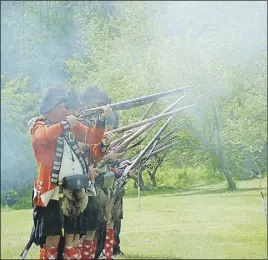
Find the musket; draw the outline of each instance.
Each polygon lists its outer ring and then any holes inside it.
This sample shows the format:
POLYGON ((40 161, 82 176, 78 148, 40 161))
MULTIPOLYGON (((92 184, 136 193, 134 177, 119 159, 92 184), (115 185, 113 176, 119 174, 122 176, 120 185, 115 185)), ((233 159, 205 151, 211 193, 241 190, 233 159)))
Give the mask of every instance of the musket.
MULTIPOLYGON (((149 130, 148 131, 145 137, 140 140, 136 143, 130 146, 131 141, 132 141, 130 137, 129 140, 129 141, 126 140, 128 143, 128 145, 126 149, 126 151, 134 147, 135 147, 141 143, 149 134, 153 128, 158 122, 153 122, 155 123, 151 123, 144 126, 144 128, 142 128, 145 132, 145 130, 149 130)), ((186 95, 184 95, 171 104, 160 113, 160 115, 161 115, 169 111, 184 100, 186 97, 186 95)), ((122 151, 122 147, 124 144, 123 142, 120 147, 122 151)), ((139 133, 136 132, 137 136, 139 136, 139 133)), ((144 132, 141 129, 142 133, 144 132)), ((133 139, 134 140, 135 136, 133 139)))
POLYGON ((135 133, 130 136, 113 150, 114 153, 118 153, 122 152, 124 148, 128 146, 132 141, 141 135, 148 129, 148 125, 147 125, 143 127, 142 127, 135 132, 135 133))
MULTIPOLYGON (((132 136, 129 143, 129 141, 125 141, 127 142, 127 146, 125 150, 125 152, 130 149, 137 146, 148 136, 151 131, 152 127, 151 124, 147 124, 147 125, 141 127, 140 129, 148 130, 147 134, 140 140, 134 144, 130 146, 131 142, 132 141, 136 138, 135 133, 137 131, 133 131, 134 134, 132 136)), ((141 121, 146 118, 149 113, 155 104, 156 102, 155 100, 154 102, 150 104, 150 105, 142 116, 139 121, 141 121)), ((140 135, 141 135, 145 132, 141 130, 142 133, 140 135)), ((124 145, 124 143, 120 144, 123 145, 124 145)), ((136 130, 139 131, 139 129, 136 130)), ((137 135, 138 137, 139 135, 139 134, 137 135)))
MULTIPOLYGON (((167 138, 168 136, 167 134, 169 134, 173 132, 175 132, 180 125, 175 127, 170 131, 162 137, 160 137, 160 139, 159 144, 156 144, 156 148, 159 148, 163 146, 163 139, 167 138)), ((123 147, 120 149, 119 150, 117 146, 113 151, 112 151, 108 154, 113 153, 119 153, 117 152, 121 151, 121 154, 119 155, 123 155, 124 152, 126 152, 121 150, 126 146, 121 146, 122 144, 119 146, 123 147)), ((182 97, 163 111, 164 112, 170 109, 171 108, 185 97, 182 97)), ((135 136, 139 136, 142 131, 145 130, 146 130, 146 128, 142 128, 136 132, 135 136)), ((169 137, 168 141, 169 139, 171 142, 171 140, 176 137, 174 136, 169 137)), ((152 122, 151 124, 147 124, 147 126, 149 125, 151 127, 155 125, 152 122)), ((139 145, 144 139, 144 138, 137 143, 135 144, 139 145)), ((128 138, 131 138, 130 140, 132 141, 133 140, 132 137, 131 136, 128 138)), ((134 147, 136 145, 132 145, 130 148, 134 147)), ((117 128, 116 130, 118 130, 117 128)), ((146 136, 145 137, 146 139, 146 136)))
POLYGON ((116 181, 116 187, 114 192, 111 196, 111 198, 106 208, 106 214, 108 215, 111 211, 114 204, 116 197, 117 199, 118 194, 123 186, 125 185, 129 177, 129 174, 130 170, 134 169, 140 162, 143 156, 148 152, 151 147, 155 142, 170 123, 173 119, 173 115, 171 115, 165 123, 158 131, 152 139, 147 145, 140 153, 137 157, 131 164, 132 165, 127 166, 122 175, 120 179, 120 183, 119 181, 116 181))
POLYGON ((155 135, 147 145, 139 154, 135 160, 133 161, 131 165, 127 167, 123 174, 121 178, 123 183, 128 176, 130 170, 134 169, 140 161, 143 156, 148 152, 151 147, 159 137, 166 128, 170 123, 173 119, 173 115, 171 115, 165 123, 158 131, 155 135))
POLYGON ((139 121, 142 121, 144 118, 145 120, 145 118, 149 113, 155 104, 155 100, 154 102, 150 104, 150 105, 142 116, 139 121))
MULTIPOLYGON (((178 144, 181 141, 176 141, 172 143, 159 148, 156 147, 152 152, 151 154, 146 154, 142 157, 141 161, 151 158, 159 153, 160 153, 167 150, 171 149, 174 145, 178 144)), ((122 166, 120 166, 116 169, 122 169, 127 167, 126 161, 122 161, 124 162, 121 162, 122 166)), ((130 162, 133 162, 134 160, 135 159, 131 159, 130 162)))
POLYGON ((177 134, 175 133, 174 135, 170 136, 171 137, 164 139, 166 140, 162 140, 160 139, 156 147, 156 149, 160 148, 166 145, 171 143, 174 139, 178 138, 177 134))
POLYGON ((176 138, 177 138, 177 133, 173 134, 179 127, 180 126, 177 126, 175 127, 167 133, 159 138, 158 142, 154 144, 154 146, 149 154, 154 150, 155 150, 162 147, 166 145, 176 138))
MULTIPOLYGON (((162 92, 146 96, 136 98, 125 101, 120 102, 111 104, 108 106, 111 108, 115 111, 116 110, 124 110, 132 108, 146 104, 154 101, 162 97, 169 96, 169 95, 182 92, 187 91, 193 88, 194 87, 186 87, 184 88, 179 88, 162 92)), ((95 107, 97 108, 93 108, 82 111, 75 116, 80 117, 82 118, 97 114, 101 114, 103 111, 102 107, 95 107)))
POLYGON ((154 122, 165 118, 172 115, 177 114, 183 111, 184 110, 194 106, 196 104, 192 104, 190 105, 165 113, 164 114, 155 116, 148 119, 143 120, 139 122, 134 123, 126 126, 120 127, 116 129, 108 131, 110 133, 121 133, 125 131, 129 130, 133 128, 138 127, 145 124, 154 122))
POLYGON ((175 145, 180 143, 180 141, 176 141, 170 144, 165 146, 158 149, 156 149, 149 155, 145 155, 142 159, 142 160, 150 158, 156 155, 161 152, 165 151, 171 148, 175 145))
MULTIPOLYGON (((154 123, 145 124, 147 125, 142 126, 138 129, 124 141, 113 149, 109 154, 116 153, 122 153, 123 151, 125 152, 130 149, 138 145, 142 142, 144 141, 144 140, 148 135, 151 131, 154 126, 155 126, 157 122, 152 122, 154 123), (129 145, 132 141, 144 133, 146 130, 148 131, 146 135, 140 140, 136 143, 130 146, 129 145), (126 149, 124 148, 127 147, 126 149)), ((186 97, 186 95, 184 95, 171 104, 160 113, 160 115, 161 115, 167 112, 174 107, 183 101, 186 97)))
POLYGON ((28 242, 22 252, 20 256, 20 259, 25 259, 28 252, 32 245, 34 241, 35 233, 35 226, 33 226, 31 233, 30 238, 28 242))
MULTIPOLYGON (((115 147, 115 146, 120 144, 120 147, 115 148, 115 149, 120 151, 123 148, 127 145, 128 145, 127 149, 129 149, 138 145, 142 142, 143 139, 136 144, 130 147, 129 146, 130 143, 137 137, 141 135, 145 131, 149 129, 150 132, 150 127, 154 126, 157 123, 153 122, 155 123, 152 123, 140 126, 139 129, 136 129, 128 134, 116 140, 111 143, 111 147, 115 147), (126 140, 125 141, 125 142, 122 141, 126 140)), ((166 112, 167 112, 176 105, 183 101, 186 97, 186 94, 178 99, 173 103, 163 110, 160 114, 160 115, 165 113, 166 112)), ((146 115, 147 115, 150 108, 152 108, 152 105, 156 103, 152 103, 150 107, 147 110, 139 121, 142 121, 146 115)))
MULTIPOLYGON (((114 192, 111 196, 109 203, 107 204, 106 211, 106 217, 110 213, 114 204, 115 200, 123 186, 127 183, 127 181, 129 178, 129 172, 133 169, 139 164, 143 157, 155 143, 156 146, 156 143, 160 136, 170 123, 172 121, 175 114, 182 111, 182 109, 184 109, 192 106, 194 105, 189 105, 189 106, 169 112, 162 114, 164 115, 155 116, 159 118, 165 118, 162 116, 166 116, 169 115, 168 119, 165 123, 158 131, 149 143, 140 153, 129 166, 127 166, 122 175, 120 179, 120 181, 116 181, 116 187, 114 192)), ((148 118, 147 120, 142 120, 148 122, 148 118)), ((139 123, 143 122, 141 121, 142 122, 137 122, 139 123)), ((110 132, 114 131, 112 130, 113 131, 108 131, 110 132)), ((153 152, 153 150, 150 151, 153 152)))
POLYGON ((177 130, 183 125, 181 124, 177 126, 176 126, 173 128, 168 132, 160 138, 160 142, 164 141, 165 139, 171 136, 172 136, 173 133, 177 131, 175 130, 177 130))
MULTIPOLYGON (((168 154, 169 150, 173 149, 176 144, 179 143, 178 140, 177 142, 173 142, 173 143, 161 148, 161 149, 156 150, 151 153, 149 157, 147 156, 142 157, 142 158, 139 165, 135 168, 136 172, 139 167, 142 172, 143 167, 146 167, 148 161, 155 156, 162 152, 166 152, 164 154, 157 163, 156 168, 153 170, 156 171, 157 169, 163 161, 167 154, 168 154), (143 162, 144 161, 146 162, 143 162)), ((119 167, 116 169, 121 169, 121 170, 127 167, 127 165, 123 165, 119 167)), ((132 180, 133 178, 136 182, 137 180, 137 176, 132 176, 132 180)), ((121 190, 126 183, 126 182, 121 186, 121 190)), ((137 175, 137 173, 134 174, 137 175)), ((118 183, 117 186, 118 188, 118 183)))
MULTIPOLYGON (((133 135, 130 134, 128 137, 128 134, 126 140, 117 147, 116 147, 114 151, 117 152, 121 151, 124 148, 132 142, 135 138, 139 136, 147 130, 153 127, 156 123, 154 122, 152 123, 146 124, 141 127, 135 131, 133 135)), ((186 94, 178 99, 173 103, 163 110, 160 114, 161 115, 165 114, 167 112, 175 106, 179 104, 181 102, 186 98, 186 94)), ((138 122, 142 122, 145 120, 142 120, 138 122)), ((136 146, 135 144, 133 147, 136 146)), ((138 143, 140 143, 139 141, 138 143)))
POLYGON ((141 144, 147 137, 151 132, 154 126, 155 125, 151 125, 147 130, 146 128, 147 132, 145 135, 143 134, 145 133, 141 134, 144 135, 141 139, 137 142, 131 145, 130 146, 130 142, 129 144, 123 152, 125 152, 131 149, 132 148, 133 148, 141 144))
POLYGON ((118 145, 124 141, 126 139, 131 136, 132 136, 134 131, 133 131, 129 133, 128 133, 117 139, 113 141, 110 145, 110 147, 114 147, 118 145))

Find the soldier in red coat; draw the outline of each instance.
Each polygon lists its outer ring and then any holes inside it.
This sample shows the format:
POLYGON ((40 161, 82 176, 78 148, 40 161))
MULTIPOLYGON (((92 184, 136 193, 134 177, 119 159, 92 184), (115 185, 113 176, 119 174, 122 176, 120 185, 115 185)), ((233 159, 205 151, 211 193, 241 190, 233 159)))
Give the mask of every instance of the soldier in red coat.
POLYGON ((79 122, 77 117, 73 115, 67 115, 64 105, 65 95, 59 91, 50 88, 40 107, 40 112, 43 116, 36 119, 31 122, 30 131, 34 153, 38 166, 38 175, 34 185, 34 192, 33 196, 35 223, 35 243, 41 246, 40 259, 56 259, 59 239, 62 234, 62 229, 64 229, 65 245, 63 259, 78 259, 79 255, 75 236, 85 232, 85 227, 83 226, 85 215, 83 212, 87 205, 88 198, 85 189, 77 189, 70 191, 67 187, 64 199, 66 205, 60 204, 59 199, 60 186, 63 180, 71 176, 76 178, 84 174, 88 174, 88 164, 83 158, 77 145, 77 141, 85 142, 90 145, 100 143, 104 135, 106 117, 112 110, 108 108, 104 108, 104 113, 98 117, 93 128, 87 127, 79 122), (72 216, 68 216, 69 209, 67 206, 72 202, 75 209, 72 216))

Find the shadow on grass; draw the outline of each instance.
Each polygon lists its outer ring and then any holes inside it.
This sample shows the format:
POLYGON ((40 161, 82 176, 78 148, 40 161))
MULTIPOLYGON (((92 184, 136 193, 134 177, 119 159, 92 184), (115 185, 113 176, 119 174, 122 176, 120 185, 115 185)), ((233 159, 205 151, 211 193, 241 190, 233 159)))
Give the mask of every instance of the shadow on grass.
MULTIPOLYGON (((238 188, 237 190, 231 191, 226 188, 223 188, 221 189, 210 190, 206 189, 185 189, 182 191, 187 193, 180 194, 166 195, 169 196, 183 196, 200 195, 218 194, 222 194, 224 193, 229 194, 233 194, 241 192, 252 191, 259 191, 259 188, 238 188)), ((250 195, 246 194, 246 196, 253 196, 255 195, 250 195)))
MULTIPOLYGON (((173 187, 163 186, 165 187, 160 187, 154 188, 150 190, 142 190, 141 192, 141 196, 148 196, 153 195, 166 194, 175 193, 183 191, 183 189, 175 188, 177 187, 173 187)), ((137 190, 134 190, 132 189, 127 191, 125 197, 136 197, 137 195, 137 190)))
POLYGON ((160 257, 158 258, 154 256, 146 255, 126 255, 124 256, 116 257, 116 259, 183 259, 181 258, 176 258, 164 257, 160 257))
MULTIPOLYGON (((199 195, 220 194, 224 193, 231 194, 242 192, 251 191, 259 191, 260 189, 256 187, 257 188, 239 188, 235 189, 237 190, 231 191, 226 188, 214 189, 196 188, 197 186, 193 187, 195 188, 188 188, 182 189, 171 187, 159 187, 158 189, 142 191, 141 196, 163 195, 168 196, 184 196, 199 195)), ((137 192, 132 191, 128 193, 126 197, 135 197, 137 196, 137 192)), ((247 195, 250 196, 252 195, 247 195)))

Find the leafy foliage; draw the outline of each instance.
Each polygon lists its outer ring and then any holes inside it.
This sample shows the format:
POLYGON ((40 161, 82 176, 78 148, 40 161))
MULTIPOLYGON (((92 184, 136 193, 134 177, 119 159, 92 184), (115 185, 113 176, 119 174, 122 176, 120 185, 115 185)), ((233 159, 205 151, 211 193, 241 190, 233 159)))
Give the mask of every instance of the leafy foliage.
MULTIPOLYGON (((1 48, 2 73, 1 78, 2 112, 2 164, 6 176, 20 184, 22 179, 32 180, 36 172, 36 168, 32 154, 26 122, 31 118, 39 115, 39 101, 45 90, 53 85, 64 84, 79 92, 90 86, 98 85, 110 94, 114 102, 154 93, 177 87, 196 86, 185 104, 196 103, 196 107, 178 116, 166 131, 170 130, 174 125, 181 125, 178 132, 179 145, 170 152, 157 174, 157 183, 182 187, 201 181, 213 182, 222 179, 221 168, 221 161, 233 178, 247 179, 251 172, 267 173, 267 62, 266 41, 261 29, 264 15, 263 3, 231 3, 227 6, 217 2, 200 3, 195 5, 194 10, 191 3, 168 3, 134 1, 130 2, 114 1, 35 1, 31 2, 6 1, 0 4, 2 9, 1 26, 3 34, 1 48), (219 117, 219 128, 216 123, 214 105, 219 117), (228 13, 228 18, 223 19, 219 12, 228 13), (221 140, 221 148, 216 140, 218 135, 221 140), (198 4, 199 13, 193 12, 198 4), (195 19, 191 18, 195 13, 195 19)), ((120 111, 120 124, 125 125, 139 120, 147 107, 143 106, 127 111, 120 111)), ((159 113, 173 101, 175 97, 157 102, 149 116, 159 113)), ((126 153, 126 156, 133 156, 140 151, 163 124, 164 120, 147 137, 146 142, 126 153)), ((145 182, 149 184, 149 177, 144 173, 145 182)))

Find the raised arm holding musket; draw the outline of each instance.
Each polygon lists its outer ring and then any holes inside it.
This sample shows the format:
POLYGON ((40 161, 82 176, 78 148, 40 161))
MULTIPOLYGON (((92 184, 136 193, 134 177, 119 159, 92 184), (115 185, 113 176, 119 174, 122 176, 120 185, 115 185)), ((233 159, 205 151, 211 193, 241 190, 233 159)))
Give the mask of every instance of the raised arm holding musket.
POLYGON ((87 203, 86 189, 88 185, 88 165, 81 155, 77 145, 77 141, 84 141, 86 136, 87 144, 97 144, 103 139, 105 127, 105 120, 111 109, 103 110, 103 114, 99 116, 94 127, 89 128, 79 122, 77 118, 73 115, 68 115, 64 106, 65 95, 54 89, 50 89, 43 101, 40 108, 40 113, 44 116, 37 118, 31 122, 30 131, 34 153, 38 166, 38 175, 34 185, 34 195, 33 193, 35 231, 34 242, 41 247, 40 255, 40 259, 57 259, 57 249, 60 236, 64 234, 65 240, 65 246, 63 256, 64 259, 79 259, 79 254, 77 246, 74 242, 75 235, 83 233, 85 229, 82 219, 85 217, 83 213, 87 203), (74 209, 67 208, 71 200, 74 205, 74 209), (72 192, 66 193, 64 192, 72 190, 72 192))
MULTIPOLYGON (((89 197, 89 201, 87 210, 88 214, 88 224, 87 226, 88 230, 85 237, 83 238, 81 246, 81 257, 84 259, 91 259, 95 257, 96 248, 98 249, 96 257, 100 255, 103 249, 107 259, 111 258, 113 253, 114 237, 114 231, 113 224, 109 223, 111 225, 106 226, 107 221, 105 221, 105 208, 109 199, 110 190, 111 188, 108 183, 112 184, 115 178, 116 174, 108 171, 111 170, 110 162, 116 158, 109 158, 109 161, 103 158, 106 153, 110 150, 110 143, 114 140, 116 136, 107 132, 106 132, 102 141, 100 144, 90 145, 85 145, 84 143, 80 143, 80 147, 89 158, 90 162, 94 162, 101 168, 97 170, 100 176, 96 176, 94 183, 96 190, 96 197, 93 196, 89 197)), ((114 112, 107 117, 106 127, 106 131, 117 128, 119 123, 119 117, 118 113, 114 112)), ((87 103, 95 105, 104 104, 105 102, 103 92, 99 96, 95 89, 95 93, 90 97, 95 99, 95 101, 87 100, 87 103)), ((119 235, 117 231, 117 238, 119 235)))
MULTIPOLYGON (((109 260, 112 256, 111 248, 112 248, 114 244, 114 233, 113 224, 116 219, 114 217, 118 216, 117 212, 121 211, 118 206, 118 190, 116 191, 116 195, 110 202, 109 193, 108 191, 106 197, 109 198, 106 208, 106 219, 108 220, 106 233, 107 237, 105 244, 105 250, 106 256, 109 260)), ((92 229, 88 231, 83 243, 82 253, 82 257, 86 259, 91 255, 92 251, 90 248, 92 249, 93 245, 92 239, 93 239, 94 230, 92 229)), ((126 104, 129 109, 133 104, 129 104, 129 101, 123 102, 116 104, 118 105, 110 104, 117 109, 126 109, 126 104)), ((144 104, 144 102, 148 102, 148 97, 144 98, 135 99, 134 103, 135 107, 138 103, 138 105, 144 104)), ((95 112, 99 113, 103 110, 100 108, 96 108, 95 110, 90 109, 90 111, 95 111, 94 113, 89 112, 86 116, 94 115, 95 112)), ((95 153, 91 152, 92 146, 85 146, 88 150, 92 158, 95 153)), ((102 185, 102 181, 98 181, 102 176, 97 176, 96 181, 96 185, 102 185)), ((103 187, 98 187, 98 194, 103 193, 103 187)), ((150 96, 150 100, 154 100, 156 96, 154 94, 154 97, 150 96)), ((117 129, 107 133, 107 135, 117 131, 117 129)), ((102 155, 98 158, 93 159, 98 162, 102 155)), ((176 105, 180 100, 179 98, 176 102, 176 105)), ((84 117, 84 113, 79 114, 84 117)), ((88 204, 92 207, 92 202, 88 204)), ((176 92, 180 92, 181 90, 176 90, 176 92)), ((167 94, 171 94, 170 90, 167 94)), ((165 114, 162 118, 166 118, 165 114)), ((106 187, 105 190, 110 191, 106 187)), ((107 173, 104 170, 103 173, 107 173)), ((108 130, 113 130, 111 129, 105 129, 108 130)), ((102 249, 103 244, 100 248, 102 249)), ((130 176, 130 174, 127 175, 130 176)))
MULTIPOLYGON (((115 175, 109 172, 109 168, 103 160, 103 153, 107 154, 110 144, 116 137, 114 134, 107 133, 102 141, 100 145, 93 145, 87 146, 91 162, 95 162, 98 169, 99 175, 95 179, 94 183, 96 190, 96 197, 91 197, 90 199, 93 203, 88 203, 88 220, 92 220, 88 222, 86 235, 83 240, 81 251, 81 255, 83 259, 93 259, 90 257, 94 257, 96 246, 97 248, 97 242, 99 235, 99 231, 103 225, 106 229, 106 225, 104 222, 105 206, 107 202, 109 196, 110 190, 110 186, 113 182, 115 175), (93 153, 94 149, 99 151, 99 155, 97 152, 93 153), (97 230, 98 236, 95 236, 97 230)), ((118 119, 118 113, 112 113, 107 117, 106 130, 108 130, 114 126, 114 118, 118 119)), ((118 120, 116 120, 116 125, 118 124, 118 120)))
MULTIPOLYGON (((104 171, 97 166, 97 163, 101 161, 111 143, 115 138, 116 134, 105 133, 102 140, 97 144, 89 144, 86 140, 78 142, 78 146, 85 160, 90 164, 89 168, 90 168, 89 174, 90 184, 89 194, 87 206, 84 212, 86 216, 84 220, 85 231, 80 241, 80 254, 83 259, 91 259, 94 247, 93 240, 96 230, 101 223, 101 220, 104 215, 105 202, 102 203, 104 197, 106 196, 97 184, 102 181, 104 171)), ((70 95, 66 104, 67 112, 74 114, 79 108, 84 107, 106 105, 108 102, 108 97, 106 93, 95 88, 90 88, 86 90, 81 99, 83 102, 82 106, 79 102, 77 95, 74 94, 70 95)), ((95 116, 88 120, 83 120, 82 123, 88 126, 94 124, 95 116)), ((108 116, 106 130, 108 129, 113 113, 108 116)))

